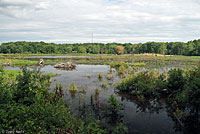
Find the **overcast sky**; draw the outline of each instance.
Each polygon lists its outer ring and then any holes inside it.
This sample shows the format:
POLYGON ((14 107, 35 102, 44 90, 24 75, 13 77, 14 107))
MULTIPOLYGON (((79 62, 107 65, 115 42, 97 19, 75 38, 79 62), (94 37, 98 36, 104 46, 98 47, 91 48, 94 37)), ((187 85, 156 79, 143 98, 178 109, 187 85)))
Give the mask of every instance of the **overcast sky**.
POLYGON ((17 41, 40 41, 60 43, 88 42, 92 42, 92 33, 94 33, 94 42, 132 42, 130 43, 153 41, 181 41, 185 42, 191 40, 200 38, 200 0, 0 0, 0 42, 17 41))

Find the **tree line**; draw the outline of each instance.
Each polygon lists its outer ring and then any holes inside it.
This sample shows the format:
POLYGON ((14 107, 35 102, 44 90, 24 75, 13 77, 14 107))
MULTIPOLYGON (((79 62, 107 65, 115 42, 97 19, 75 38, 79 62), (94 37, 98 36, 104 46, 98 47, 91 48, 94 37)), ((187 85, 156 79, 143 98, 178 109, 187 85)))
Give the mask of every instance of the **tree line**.
POLYGON ((40 42, 30 42, 22 41, 14 42, 2 43, 0 46, 0 53, 8 54, 11 53, 16 53, 23 54, 21 53, 38 54, 58 54, 77 53, 81 53, 102 54, 123 54, 121 53, 128 54, 129 54, 152 53, 170 55, 177 55, 196 56, 200 56, 200 39, 196 40, 190 41, 186 43, 182 42, 155 42, 139 43, 135 44, 127 43, 109 43, 103 44, 105 43, 84 43, 64 44, 60 44, 40 42))

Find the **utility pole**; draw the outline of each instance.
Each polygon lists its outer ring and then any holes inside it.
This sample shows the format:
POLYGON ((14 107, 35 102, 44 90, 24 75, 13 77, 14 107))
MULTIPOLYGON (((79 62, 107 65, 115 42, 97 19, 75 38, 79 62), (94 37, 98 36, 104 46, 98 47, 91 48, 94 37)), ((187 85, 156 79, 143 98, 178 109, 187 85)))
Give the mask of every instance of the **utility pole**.
POLYGON ((92 45, 93 43, 93 31, 92 33, 92 45))

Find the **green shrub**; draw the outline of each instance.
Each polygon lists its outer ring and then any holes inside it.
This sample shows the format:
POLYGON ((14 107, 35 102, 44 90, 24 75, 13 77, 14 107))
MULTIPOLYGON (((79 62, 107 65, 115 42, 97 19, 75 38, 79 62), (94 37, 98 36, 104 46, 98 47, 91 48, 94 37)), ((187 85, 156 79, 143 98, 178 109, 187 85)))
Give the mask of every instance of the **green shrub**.
POLYGON ((116 114, 121 110, 123 110, 123 106, 122 103, 119 102, 114 96, 115 95, 111 95, 109 98, 108 102, 109 106, 108 110, 109 108, 109 112, 110 110, 112 114, 116 114))
POLYGON ((127 69, 122 65, 123 66, 120 66, 117 70, 118 73, 124 75, 126 73, 127 69))
POLYGON ((6 76, 3 69, 0 67, 0 110, 0 130, 14 131, 18 130, 23 130, 24 133, 28 133, 32 134, 37 133, 74 133, 78 134, 87 133, 102 133, 100 134, 106 133, 106 130, 101 129, 98 121, 93 118, 94 117, 89 117, 84 120, 73 114, 69 109, 65 102, 62 98, 62 87, 58 84, 56 88, 57 93, 49 93, 44 83, 46 77, 42 75, 39 70, 35 70, 31 71, 23 68, 22 74, 19 74, 14 82, 8 81, 4 81, 6 76), (61 94, 60 98, 56 102, 54 98, 61 94))
POLYGON ((168 72, 169 73, 168 84, 168 88, 170 93, 174 93, 180 91, 184 89, 184 86, 186 82, 186 77, 184 71, 180 69, 173 69, 168 72))
POLYGON ((139 72, 138 74, 134 75, 134 74, 130 76, 129 77, 122 80, 122 81, 116 88, 122 91, 126 91, 131 92, 134 94, 134 91, 132 90, 138 91, 140 91, 135 93, 140 93, 146 95, 152 95, 156 87, 156 79, 155 74, 154 72, 150 72, 150 73, 146 71, 143 72, 139 72))

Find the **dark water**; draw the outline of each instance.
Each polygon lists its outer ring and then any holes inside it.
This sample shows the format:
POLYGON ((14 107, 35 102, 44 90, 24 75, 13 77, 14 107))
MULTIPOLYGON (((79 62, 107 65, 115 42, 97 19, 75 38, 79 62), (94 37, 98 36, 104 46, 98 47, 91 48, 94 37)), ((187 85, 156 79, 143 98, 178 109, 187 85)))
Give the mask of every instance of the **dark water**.
MULTIPOLYGON (((91 95, 95 96, 95 89, 98 88, 100 93, 97 100, 102 103, 107 103, 109 96, 113 94, 118 100, 124 104, 124 110, 120 112, 123 116, 122 119, 124 123, 128 128, 130 133, 139 134, 153 133, 157 134, 180 133, 182 132, 176 132, 174 127, 174 123, 168 114, 165 103, 161 101, 161 102, 157 103, 152 100, 147 102, 141 102, 136 98, 129 96, 125 94, 115 93, 114 87, 117 83, 121 81, 121 78, 116 75, 116 72, 113 72, 114 80, 106 80, 106 76, 110 69, 109 66, 103 65, 77 65, 76 70, 69 71, 63 70, 56 70, 52 65, 48 65, 41 68, 41 71, 44 71, 45 74, 50 73, 55 73, 60 75, 52 78, 51 91, 53 91, 56 83, 63 85, 64 93, 65 93, 64 97, 69 103, 71 108, 74 112, 79 113, 80 107, 82 105, 89 105, 91 102, 91 95), (74 95, 71 94, 68 89, 72 82, 74 82, 80 91, 81 90, 86 89, 86 94, 77 93, 74 95), (101 82, 104 81, 108 83, 107 88, 101 88, 101 82), (103 73, 103 78, 101 81, 97 78, 99 73, 103 73)), ((15 67, 6 67, 5 69, 11 70, 15 69, 19 70, 21 68, 15 67)))

